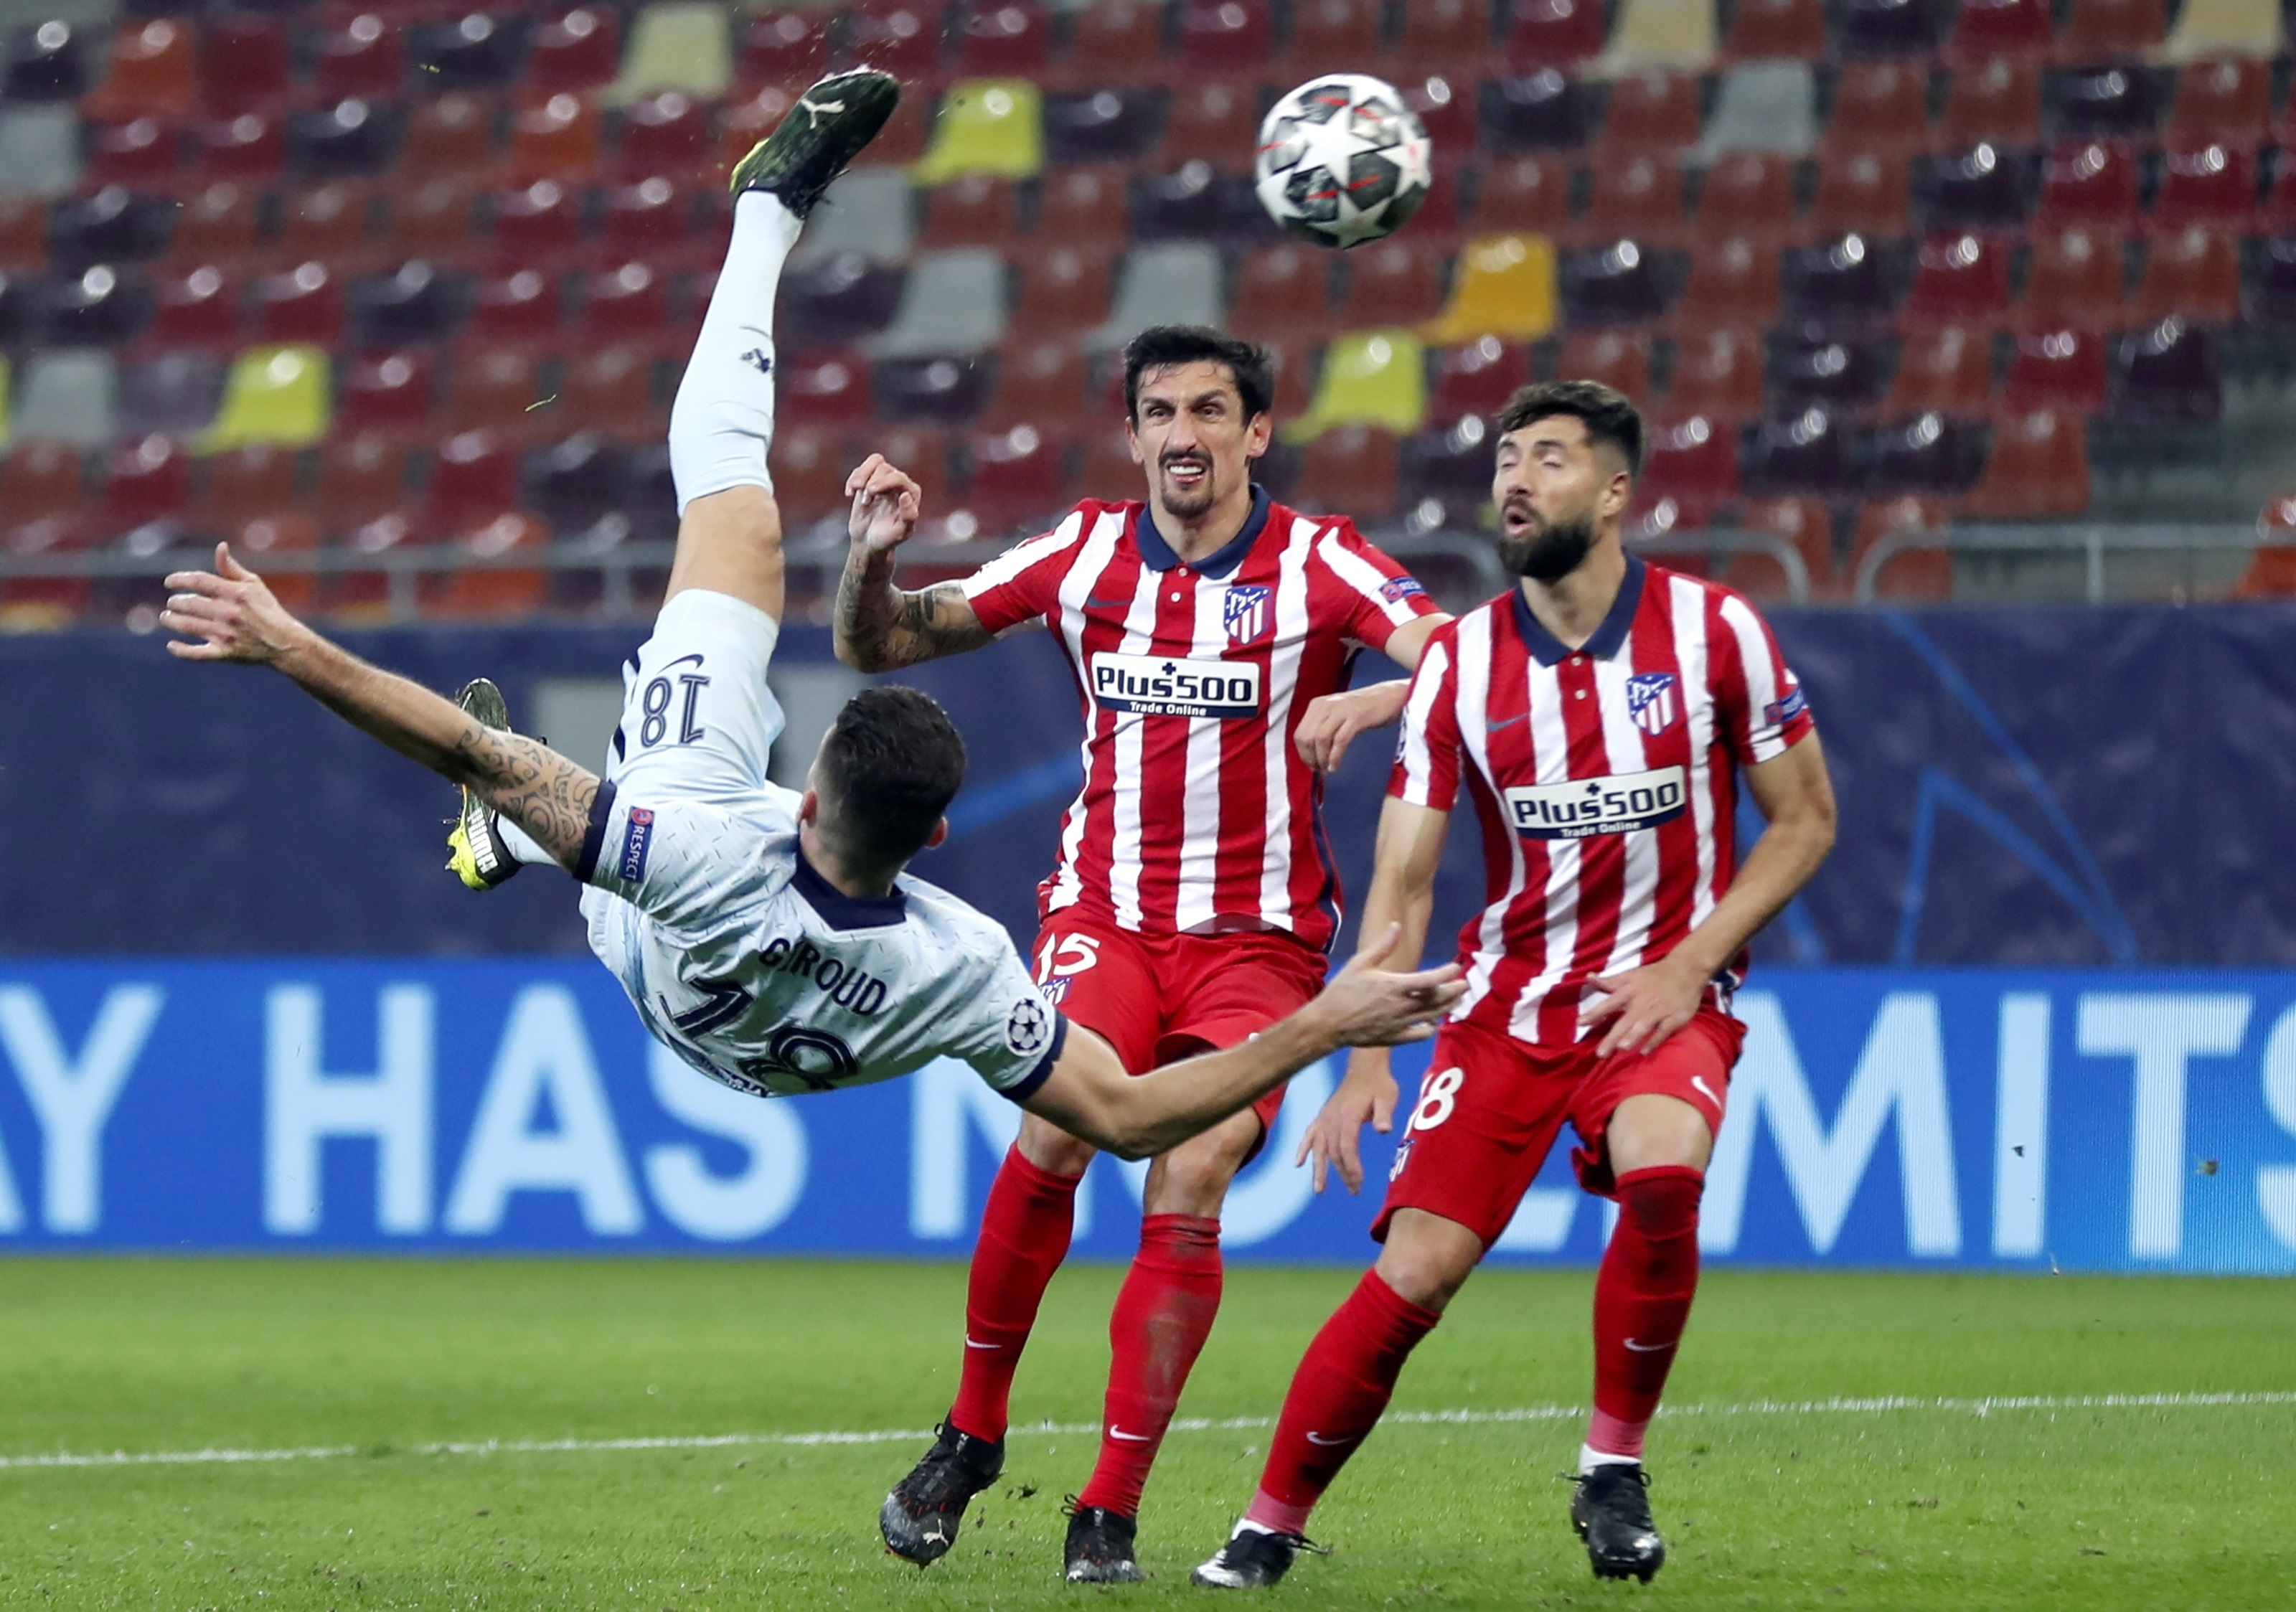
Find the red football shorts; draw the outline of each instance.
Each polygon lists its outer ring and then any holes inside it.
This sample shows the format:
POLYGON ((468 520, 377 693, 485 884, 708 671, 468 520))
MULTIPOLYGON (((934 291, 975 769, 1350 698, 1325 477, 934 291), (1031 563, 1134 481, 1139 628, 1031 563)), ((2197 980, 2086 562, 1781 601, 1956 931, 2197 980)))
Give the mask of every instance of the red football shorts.
POLYGON ((1373 1237, 1383 1242, 1390 1217, 1401 1207, 1423 1209, 1468 1227, 1488 1247, 1504 1232, 1568 1118, 1582 1141, 1571 1158, 1582 1188, 1607 1198, 1614 1191, 1605 1137, 1611 1116, 1626 1098, 1644 1094, 1672 1096, 1695 1107, 1717 1135, 1723 1121, 1730 1071, 1739 1054, 1744 1028, 1710 999, 1689 1023, 1649 1054, 1596 1055, 1597 1036, 1568 1048, 1530 1045, 1468 1023, 1446 1023, 1438 1033, 1426 1076, 1399 1144, 1373 1237))
MULTIPOLYGON (((1285 934, 1257 931, 1207 936, 1135 933, 1105 920, 1066 912, 1057 912, 1044 924, 1031 953, 1035 977, 1051 1002, 1073 1022, 1093 1030, 1111 1043, 1128 1070, 1138 1074, 1202 1051, 1234 1046, 1314 999, 1324 983, 1327 961, 1320 953, 1285 934)), ((1283 1101, 1281 1087, 1253 1104, 1265 1136, 1283 1101)))

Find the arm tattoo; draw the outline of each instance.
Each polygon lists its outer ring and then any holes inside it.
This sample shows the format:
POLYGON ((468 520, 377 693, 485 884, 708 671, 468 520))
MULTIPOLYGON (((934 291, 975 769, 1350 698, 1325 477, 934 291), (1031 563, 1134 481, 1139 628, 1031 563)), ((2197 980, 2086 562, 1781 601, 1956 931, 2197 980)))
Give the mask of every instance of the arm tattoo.
POLYGON ((599 783, 598 776, 533 739, 471 724, 437 769, 456 782, 472 789, 504 815, 516 822, 563 865, 570 866, 578 859, 599 783))
POLYGON ((887 671, 987 645, 992 639, 972 614, 961 585, 951 581, 914 592, 904 592, 891 584, 890 565, 866 561, 848 566, 840 580, 836 604, 835 632, 838 647, 849 662, 865 671, 887 671))

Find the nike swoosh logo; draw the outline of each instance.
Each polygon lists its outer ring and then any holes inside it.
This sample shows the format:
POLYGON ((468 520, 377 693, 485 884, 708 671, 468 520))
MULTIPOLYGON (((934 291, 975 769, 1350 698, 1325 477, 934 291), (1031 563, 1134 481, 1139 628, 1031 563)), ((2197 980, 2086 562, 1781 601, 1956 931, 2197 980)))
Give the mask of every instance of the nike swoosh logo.
POLYGON ((967 1336, 964 1340, 965 1346, 969 1349, 982 1350, 990 1350, 1004 1346, 997 1344, 979 1342, 967 1336))
POLYGON ((1517 724, 1528 719, 1529 711, 1521 715, 1500 720, 1487 722, 1486 725, 1487 731, 1495 731, 1517 724))
POLYGON ((1111 610, 1128 610, 1132 601, 1128 599, 1104 599, 1087 594, 1084 601, 1086 609, 1111 610))
POLYGON ((1151 1442, 1152 1436, 1128 1433, 1119 1428, 1111 1426, 1109 1430, 1111 1437, 1126 1442, 1151 1442))
POLYGON ((1691 1082, 1693 1086, 1718 1107, 1722 1099, 1710 1087, 1702 1076, 1693 1076, 1691 1082))
POLYGON ((1326 1437, 1310 1430, 1306 1436, 1311 1444, 1322 1446, 1335 1446, 1357 1442, 1357 1436, 1342 1436, 1336 1437, 1326 1437))
POLYGON ((1632 1338, 1624 1339, 1625 1347, 1631 1351, 1640 1353, 1649 1353, 1662 1352, 1676 1347, 1677 1344, 1669 1343, 1655 1345, 1644 1345, 1632 1338))

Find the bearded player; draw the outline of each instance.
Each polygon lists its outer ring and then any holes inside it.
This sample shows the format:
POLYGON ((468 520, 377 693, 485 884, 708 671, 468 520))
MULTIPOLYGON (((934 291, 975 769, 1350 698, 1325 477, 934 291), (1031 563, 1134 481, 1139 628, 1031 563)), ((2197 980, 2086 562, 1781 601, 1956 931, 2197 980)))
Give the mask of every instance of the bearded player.
MULTIPOLYGON (((1270 439, 1273 376, 1263 350, 1210 329, 1159 326, 1141 333, 1124 352, 1128 435, 1147 481, 1144 501, 1083 503, 1051 532, 1022 543, 967 579, 909 594, 893 585, 894 554, 918 519, 914 483, 873 455, 852 474, 853 542, 835 615, 838 654, 863 670, 882 670, 979 648, 1026 624, 1050 626, 1076 673, 1084 707, 1083 788, 1064 817, 1057 866, 1041 887, 1036 976, 1053 1001, 1141 1069, 1243 1041, 1315 994, 1338 922, 1339 884, 1320 826, 1321 777, 1356 732, 1396 719, 1403 683, 1343 693, 1357 651, 1370 647, 1411 667, 1443 617, 1410 577, 1338 517, 1308 517, 1275 503, 1250 478, 1270 439)), ((1230 1181, 1263 1142, 1282 1093, 1154 1160, 1146 1178, 1140 1246, 1110 1320, 1112 1358, 1098 1461, 1070 1516, 1063 1568, 1070 1582, 1137 1581, 1136 1514, 1150 1468, 1221 1299, 1219 1215, 1230 1181)), ((879 1520, 889 1548, 922 1567, 949 1550, 968 1501, 1001 1472, 1010 1385, 1047 1283, 1069 1249, 1076 1189, 1095 1150, 1061 1126, 1026 1117, 990 1190, 971 1270, 960 1387, 934 1446, 887 1497, 879 1520)))
MULTIPOLYGON (((1645 1495, 1644 1436, 1683 1335, 1696 1283, 1698 1202, 1743 1030, 1728 1011, 1751 938, 1813 875, 1833 841, 1834 801, 1803 693, 1759 616, 1732 591, 1628 556, 1620 540, 1644 441, 1636 410, 1611 388, 1577 380, 1523 389, 1501 414, 1493 495, 1504 522, 1499 552, 1521 584, 1438 633, 1417 667, 1378 838, 1365 926, 1402 925, 1406 958, 1422 944, 1450 813, 1463 788, 1476 806, 1487 862, 1487 907, 1459 936, 1469 993, 1439 1033, 1372 1234, 1384 1243, 1374 1266, 1316 1336, 1291 1383, 1258 1492, 1224 1548, 1193 1574, 1198 1583, 1239 1589, 1274 1583, 1303 1547, 1309 1510, 1378 1422, 1405 1361, 1505 1227, 1567 1118, 1581 1141, 1572 1158, 1583 1189, 1616 1201, 1620 1214, 1595 1284, 1595 1409, 1579 1456, 1571 1513, 1598 1576, 1651 1578, 1665 1555, 1645 1495), (1734 872, 1734 812, 1741 774, 1768 825, 1734 872)), ((1300 1150, 1358 1188, 1360 1127, 1390 1128, 1398 1094, 1386 1054, 1358 1052, 1300 1150)))

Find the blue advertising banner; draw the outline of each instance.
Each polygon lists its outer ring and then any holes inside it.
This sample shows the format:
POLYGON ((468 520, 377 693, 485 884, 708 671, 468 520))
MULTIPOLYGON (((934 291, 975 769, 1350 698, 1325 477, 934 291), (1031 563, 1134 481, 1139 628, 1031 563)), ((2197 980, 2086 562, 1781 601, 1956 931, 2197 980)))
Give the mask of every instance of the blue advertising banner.
MULTIPOLYGON (((713 1084, 651 1044, 610 978, 589 962, 536 959, 462 962, 371 961, 19 962, 0 966, 0 1240, 28 1248, 478 1252, 737 1251, 956 1257, 968 1251, 994 1164, 1017 1126, 1018 1111, 960 1068, 804 1101, 760 1101, 713 1084)), ((1736 1004, 1750 1030, 1705 1197, 1702 1240, 1710 1257, 1757 1264, 2269 1272, 2296 1271, 2296 972, 1771 969, 1736 1004)), ((1226 1221, 1228 1248, 1246 1259, 1360 1263, 1392 1139, 1370 1137, 1366 1194, 1315 1197, 1291 1157, 1337 1071, 1319 1066, 1299 1077, 1267 1150, 1239 1180, 1226 1221)), ((1591 1260, 1607 1232, 1606 1205, 1576 1192, 1559 1148, 1493 1256, 1536 1263, 1591 1260)), ((1140 1170, 1102 1160, 1079 1199, 1078 1253, 1128 1257, 1136 1240, 1140 1170)), ((1424 1048, 1398 1058, 1407 1084, 1425 1072, 1424 1048)))

